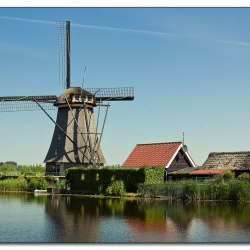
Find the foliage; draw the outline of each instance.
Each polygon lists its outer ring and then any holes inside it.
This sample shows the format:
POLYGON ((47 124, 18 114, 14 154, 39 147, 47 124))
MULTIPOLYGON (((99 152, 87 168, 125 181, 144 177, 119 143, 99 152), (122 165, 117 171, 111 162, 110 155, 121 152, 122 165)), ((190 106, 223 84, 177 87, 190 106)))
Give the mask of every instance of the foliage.
POLYGON ((102 168, 91 168, 77 167, 73 167, 66 170, 66 176, 67 182, 71 183, 71 190, 77 191, 82 190, 88 191, 93 193, 101 193, 105 192, 107 188, 111 183, 112 181, 119 180, 123 180, 127 192, 136 192, 138 187, 139 183, 164 183, 164 167, 156 167, 152 168, 148 167, 140 168, 112 168, 108 167, 102 168))
POLYGON ((126 190, 124 184, 124 182, 122 181, 112 181, 110 185, 106 188, 106 194, 112 196, 117 196, 121 197, 125 195, 126 194, 126 190))
POLYGON ((188 172, 184 172, 183 170, 183 172, 179 171, 177 173, 173 172, 171 173, 172 179, 173 180, 184 180, 190 178, 190 174, 188 172))
POLYGON ((13 161, 7 161, 6 160, 5 165, 12 165, 16 167, 17 167, 17 163, 13 161))
POLYGON ((249 190, 250 192, 250 187, 249 183, 248 183, 244 181, 235 180, 230 182, 230 199, 233 200, 241 201, 242 200, 248 200, 250 199, 250 195, 249 190))
POLYGON ((182 187, 181 198, 189 200, 196 200, 198 197, 198 185, 196 181, 189 180, 180 182, 182 185, 182 187))
POLYGON ((64 179, 62 180, 60 180, 60 188, 65 189, 66 187, 66 180, 64 179))
POLYGON ((239 180, 246 181, 250 181, 250 174, 248 173, 244 173, 240 174, 237 178, 239 180))
POLYGON ((0 181, 0 190, 3 191, 27 191, 28 189, 27 181, 23 178, 19 178, 17 179, 8 179, 0 181))
POLYGON ((213 179, 214 179, 218 182, 222 181, 226 181, 233 180, 235 177, 235 173, 229 170, 229 171, 226 172, 215 176, 213 179))
POLYGON ((138 190, 138 194, 144 197, 150 197, 165 196, 171 199, 175 198, 176 199, 199 200, 233 200, 235 201, 250 200, 250 182, 243 181, 235 179, 225 181, 225 180, 218 181, 218 179, 214 179, 213 181, 208 182, 204 182, 193 180, 169 181, 163 184, 156 184, 152 185, 144 184, 140 184, 138 190))
POLYGON ((44 167, 40 165, 33 165, 29 166, 23 165, 19 165, 18 168, 18 172, 19 170, 22 174, 25 173, 33 172, 40 173, 45 173, 45 167, 44 167))
POLYGON ((0 172, 9 171, 16 171, 16 166, 8 164, 3 164, 5 165, 0 166, 0 172))
POLYGON ((32 192, 37 189, 42 190, 47 189, 48 185, 48 183, 45 178, 40 177, 38 178, 27 178, 28 188, 28 190, 32 192))
POLYGON ((226 172, 222 174, 221 174, 223 178, 225 181, 232 180, 235 178, 235 173, 231 171, 228 171, 226 172))
POLYGON ((45 176, 45 178, 47 182, 51 182, 54 181, 55 177, 52 175, 49 175, 45 176))

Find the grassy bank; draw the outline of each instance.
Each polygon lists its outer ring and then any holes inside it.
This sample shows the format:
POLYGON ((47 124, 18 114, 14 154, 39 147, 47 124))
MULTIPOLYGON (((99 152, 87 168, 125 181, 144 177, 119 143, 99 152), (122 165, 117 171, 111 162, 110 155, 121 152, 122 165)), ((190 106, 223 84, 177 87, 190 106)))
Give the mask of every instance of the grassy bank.
MULTIPOLYGON (((37 189, 41 190, 45 190, 48 187, 54 184, 51 180, 51 176, 50 178, 42 178, 44 177, 36 178, 26 178, 20 177, 16 179, 11 179, 1 180, 0 183, 0 191, 27 191, 32 192, 37 189)), ((65 185, 65 181, 63 180, 61 182, 60 180, 60 185, 63 189, 65 185)))
POLYGON ((145 197, 150 197, 165 196, 171 199, 197 200, 233 200, 235 201, 250 200, 250 182, 242 180, 236 179, 226 180, 218 180, 216 179, 208 182, 192 180, 170 181, 163 184, 153 184, 149 185, 145 184, 140 184, 138 190, 139 195, 145 197))

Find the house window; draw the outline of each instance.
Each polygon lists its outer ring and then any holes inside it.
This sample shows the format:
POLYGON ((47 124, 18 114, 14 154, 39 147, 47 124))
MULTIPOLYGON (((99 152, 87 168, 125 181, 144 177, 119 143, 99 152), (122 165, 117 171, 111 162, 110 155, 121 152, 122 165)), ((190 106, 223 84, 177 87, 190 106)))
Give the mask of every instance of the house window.
POLYGON ((92 101, 92 96, 88 96, 88 101, 92 101))

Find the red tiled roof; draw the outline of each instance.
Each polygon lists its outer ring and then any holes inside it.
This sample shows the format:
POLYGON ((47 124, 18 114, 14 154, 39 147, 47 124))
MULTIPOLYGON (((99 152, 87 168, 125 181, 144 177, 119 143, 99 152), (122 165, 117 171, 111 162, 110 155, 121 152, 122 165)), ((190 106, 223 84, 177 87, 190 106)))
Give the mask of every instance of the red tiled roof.
POLYGON ((190 173, 191 174, 199 174, 197 175, 202 174, 200 175, 207 174, 220 174, 229 170, 221 169, 198 169, 200 170, 196 170, 190 173))
POLYGON ((167 165, 170 161, 177 150, 182 143, 183 142, 170 142, 166 143, 161 143, 141 144, 137 144, 136 146, 127 159, 123 164, 123 166, 128 167, 132 166, 136 167, 149 166, 167 166, 167 165))

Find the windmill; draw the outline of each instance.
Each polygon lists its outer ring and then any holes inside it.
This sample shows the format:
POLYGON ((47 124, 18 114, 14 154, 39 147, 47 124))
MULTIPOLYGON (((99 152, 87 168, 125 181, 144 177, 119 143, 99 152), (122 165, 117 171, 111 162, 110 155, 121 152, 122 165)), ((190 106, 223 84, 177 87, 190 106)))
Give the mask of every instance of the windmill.
POLYGON ((60 78, 59 82, 66 90, 58 96, 54 95, 32 96, 14 96, 0 97, 0 112, 27 111, 42 110, 55 125, 54 131, 49 149, 44 161, 46 164, 46 175, 63 175, 65 170, 72 166, 84 166, 88 167, 95 166, 102 166, 106 163, 100 145, 107 116, 108 110, 110 106, 109 102, 114 101, 130 101, 134 99, 134 91, 133 87, 106 88, 94 88, 72 87, 70 79, 70 21, 58 23, 58 30, 60 45, 60 73, 59 71, 60 78), (58 109, 56 121, 51 117, 47 111, 53 109, 58 109), (94 117, 94 108, 97 108, 97 115, 96 124, 94 117), (103 121, 100 117, 101 110, 105 109, 103 121))

